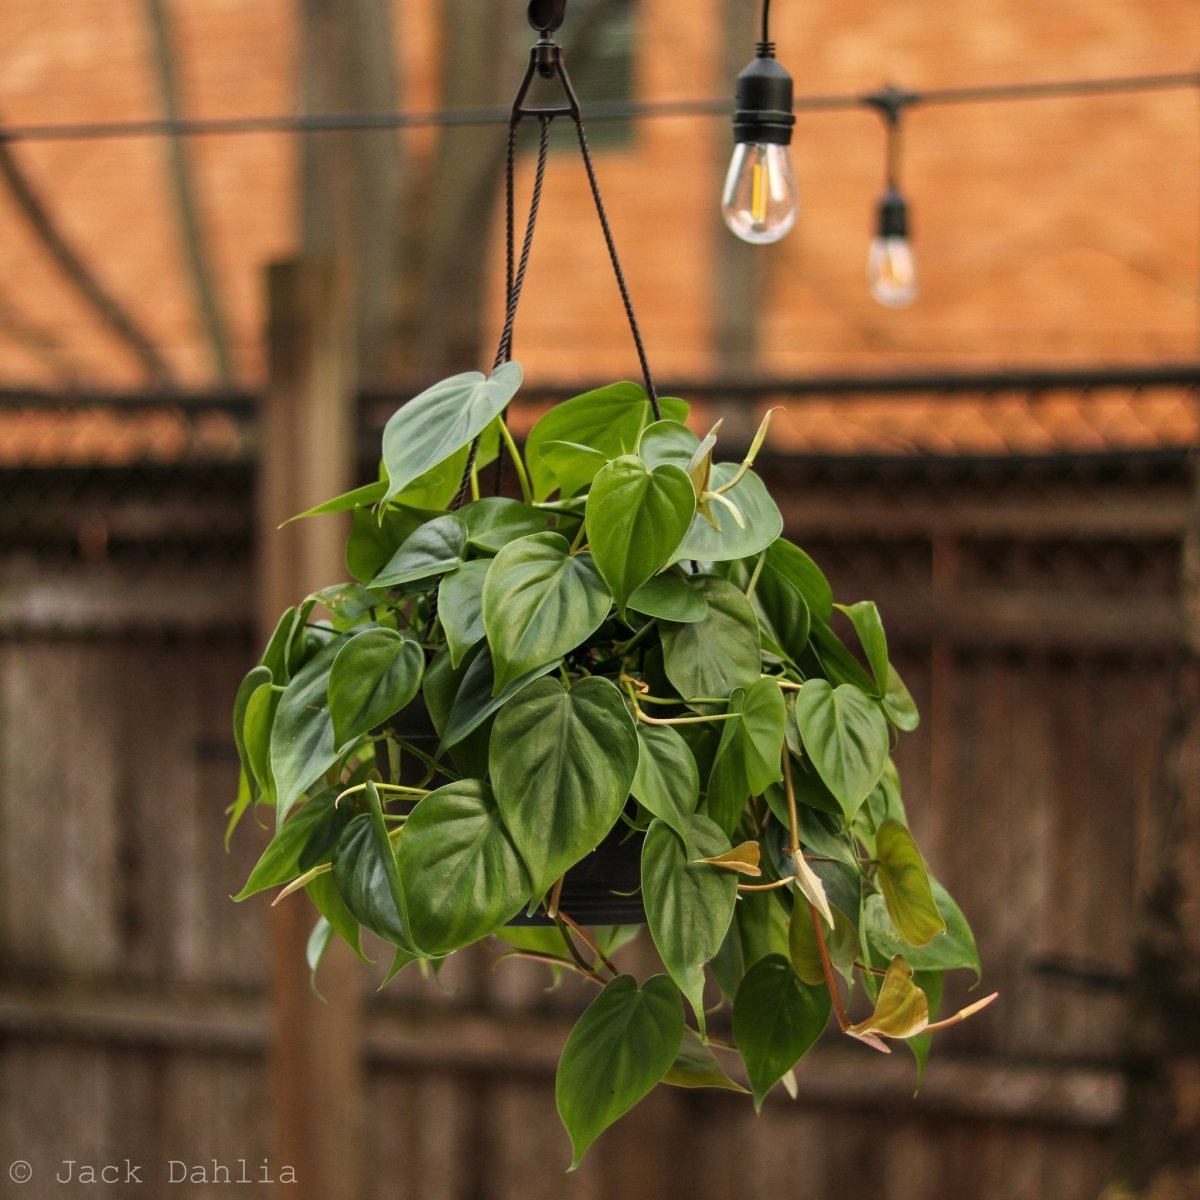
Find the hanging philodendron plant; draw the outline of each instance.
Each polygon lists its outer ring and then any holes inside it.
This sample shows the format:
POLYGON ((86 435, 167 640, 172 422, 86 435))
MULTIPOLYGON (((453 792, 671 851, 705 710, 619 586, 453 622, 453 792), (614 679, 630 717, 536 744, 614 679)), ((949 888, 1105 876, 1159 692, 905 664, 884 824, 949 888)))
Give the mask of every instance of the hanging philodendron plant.
POLYGON ((905 1038, 923 1066, 932 1030, 960 1019, 934 1020, 944 971, 980 968, 975 944, 958 906, 928 872, 910 832, 890 756, 892 734, 917 725, 916 707, 892 665, 875 604, 837 605, 821 569, 783 534, 780 511, 751 467, 767 422, 743 463, 715 462, 716 432, 697 437, 681 400, 653 401, 640 386, 622 382, 558 404, 532 427, 520 454, 503 420, 522 373, 510 362, 491 375, 458 374, 402 406, 384 430, 381 479, 303 514, 352 513, 345 561, 355 582, 336 584, 290 608, 236 697, 234 727, 243 773, 230 827, 253 803, 275 807, 275 833, 238 899, 270 888, 305 889, 320 914, 309 951, 314 965, 335 933, 360 953, 361 928, 394 946, 392 974, 496 935, 505 949, 578 972, 601 989, 568 1038, 557 1073, 558 1106, 578 1162, 593 1139, 658 1084, 739 1088, 719 1059, 739 1057, 756 1107, 830 1025, 878 1049, 905 1038), (615 931, 594 926, 642 912, 663 971, 639 982, 611 962, 615 931), (512 463, 523 498, 480 497, 479 471, 499 456, 512 463), (614 857, 635 855, 632 878, 603 876, 614 857), (732 1005, 732 1021, 712 1015, 718 997, 732 1005), (849 647, 832 625, 841 611, 849 647))

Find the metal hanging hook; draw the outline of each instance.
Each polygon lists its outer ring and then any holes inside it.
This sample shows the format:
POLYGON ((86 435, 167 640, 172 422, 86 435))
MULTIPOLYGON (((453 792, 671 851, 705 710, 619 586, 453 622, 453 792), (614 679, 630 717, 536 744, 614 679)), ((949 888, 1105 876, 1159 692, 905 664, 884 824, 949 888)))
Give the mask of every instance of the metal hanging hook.
POLYGON ((563 24, 567 0, 530 0, 528 7, 528 18, 531 25, 543 38, 547 38, 563 24))

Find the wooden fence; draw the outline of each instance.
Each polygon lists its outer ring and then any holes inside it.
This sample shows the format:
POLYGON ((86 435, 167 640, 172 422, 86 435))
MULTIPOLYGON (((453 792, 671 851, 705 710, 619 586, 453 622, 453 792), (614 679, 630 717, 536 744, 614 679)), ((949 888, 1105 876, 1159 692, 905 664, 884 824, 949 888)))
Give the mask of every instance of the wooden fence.
MULTIPOLYGON (((408 972, 377 996, 377 970, 363 970, 367 1196, 384 1200, 523 1200, 838 1196, 843 1200, 1081 1200, 1097 1196, 1109 1169, 1122 1092, 1123 982, 1131 964, 1132 908, 1154 806, 1154 775, 1168 691, 1187 479, 1182 455, 1136 459, 980 464, 771 462, 763 467, 784 496, 788 531, 826 567, 841 598, 878 597, 898 662, 925 716, 900 753, 909 814, 933 867, 969 914, 999 1003, 985 1016, 941 1038, 919 1096, 903 1052, 886 1061, 857 1046, 824 1044, 801 1068, 797 1101, 773 1095, 757 1120, 741 1098, 665 1091, 603 1137, 573 1176, 553 1103, 553 1064, 584 994, 569 983, 550 993, 540 968, 460 955, 437 984, 408 972)), ((91 562, 44 531, 82 528, 78 494, 97 477, 33 471, 0 479, 11 513, 37 513, 40 553, 12 539, 0 570, 0 1178, 20 1159, 34 1179, 0 1194, 43 1198, 73 1193, 53 1178, 75 1164, 141 1164, 140 1179, 78 1194, 228 1196, 224 1177, 276 1178, 266 1061, 266 902, 229 903, 266 836, 245 828, 225 854, 222 812, 234 786, 226 712, 252 651, 250 470, 233 468, 213 491, 219 537, 176 537, 205 482, 187 470, 143 471, 119 493, 102 488, 106 555, 91 562), (206 1180, 168 1189, 185 1166, 206 1180)), ((269 1194, 265 1182, 233 1194, 269 1194)))

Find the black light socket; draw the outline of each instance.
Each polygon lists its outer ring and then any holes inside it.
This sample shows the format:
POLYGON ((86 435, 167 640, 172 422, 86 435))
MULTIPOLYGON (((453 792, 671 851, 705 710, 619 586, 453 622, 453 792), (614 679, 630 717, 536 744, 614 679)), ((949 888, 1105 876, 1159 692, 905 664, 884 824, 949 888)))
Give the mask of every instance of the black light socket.
POLYGON ((795 118, 793 111, 793 83, 791 75, 775 60, 773 43, 761 42, 756 57, 738 76, 736 83, 736 105, 733 119, 734 143, 790 144, 795 118))
POLYGON ((877 237, 884 239, 907 239, 909 226, 907 202, 897 189, 888 189, 880 199, 877 212, 877 237))

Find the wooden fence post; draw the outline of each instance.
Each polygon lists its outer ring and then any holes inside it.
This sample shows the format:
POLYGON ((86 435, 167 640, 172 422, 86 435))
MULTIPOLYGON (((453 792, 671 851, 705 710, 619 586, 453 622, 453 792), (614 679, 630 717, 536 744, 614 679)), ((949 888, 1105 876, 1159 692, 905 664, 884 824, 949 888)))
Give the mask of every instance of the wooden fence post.
MULTIPOLYGON (((340 518, 328 517, 277 528, 290 516, 353 486, 354 402, 358 380, 348 336, 347 301, 333 263, 303 260, 273 264, 268 268, 269 328, 269 375, 260 420, 258 511, 259 629, 265 641, 280 613, 312 591, 343 578, 344 525, 340 518)), ((277 1176, 285 1164, 293 1166, 297 1183, 278 1188, 292 1200, 361 1200, 361 1145, 363 1138, 363 1070, 361 1048, 361 973, 350 951, 335 938, 321 967, 320 984, 325 1004, 311 992, 304 951, 313 920, 312 907, 300 896, 270 910, 271 972, 270 1085, 274 1116, 274 1168, 277 1176)))

